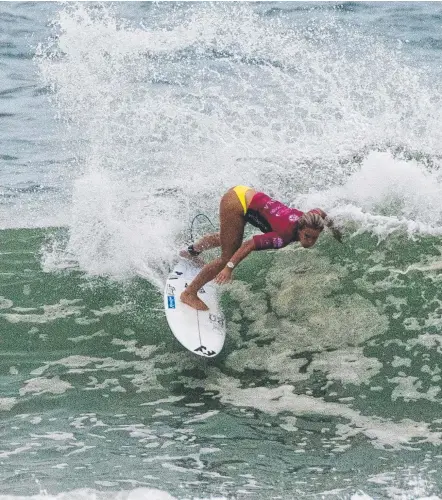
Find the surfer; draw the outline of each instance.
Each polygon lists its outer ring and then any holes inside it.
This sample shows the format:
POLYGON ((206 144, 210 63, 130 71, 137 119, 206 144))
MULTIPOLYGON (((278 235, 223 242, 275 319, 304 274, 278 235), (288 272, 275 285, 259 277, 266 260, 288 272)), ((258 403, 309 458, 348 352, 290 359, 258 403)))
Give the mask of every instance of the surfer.
POLYGON ((293 242, 299 242, 303 248, 309 248, 314 245, 325 226, 331 229, 333 236, 342 243, 342 236, 339 230, 333 226, 333 222, 322 209, 316 208, 305 213, 287 206, 263 193, 246 186, 239 185, 226 192, 221 199, 220 206, 220 232, 203 236, 200 240, 180 252, 180 256, 192 260, 196 260, 202 251, 221 246, 221 256, 205 265, 191 283, 182 293, 180 297, 181 301, 198 310, 208 310, 207 306, 197 295, 198 290, 213 279, 219 285, 230 281, 233 270, 249 253, 255 250, 276 249, 282 248, 293 242), (243 243, 244 229, 247 222, 261 230, 264 234, 256 235, 243 243))

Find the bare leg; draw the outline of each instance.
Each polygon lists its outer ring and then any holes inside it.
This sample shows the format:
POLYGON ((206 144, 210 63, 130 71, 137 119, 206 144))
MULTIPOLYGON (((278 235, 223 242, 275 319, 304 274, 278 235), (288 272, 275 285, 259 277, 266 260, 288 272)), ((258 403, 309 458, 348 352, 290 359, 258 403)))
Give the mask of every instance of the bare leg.
MULTIPOLYGON (((207 283, 216 277, 232 256, 241 245, 243 239, 244 227, 245 225, 243 208, 236 194, 233 190, 229 190, 221 199, 220 208, 220 229, 219 238, 221 246, 221 256, 204 266, 198 275, 181 295, 181 301, 198 310, 208 310, 207 306, 197 295, 198 290, 207 283)), ((194 245, 195 250, 200 251, 200 247, 194 245)), ((212 243, 216 242, 214 237, 212 243)), ((204 239, 203 237, 197 245, 204 239)))
MULTIPOLYGON (((220 233, 212 233, 204 236, 193 245, 194 251, 201 252, 208 249, 215 248, 220 246, 220 233)), ((200 257, 196 255, 192 255, 187 249, 184 249, 179 252, 180 257, 187 259, 191 261, 197 265, 202 267, 205 263, 200 257)))
POLYGON ((221 246, 220 237, 220 233, 213 233, 204 236, 193 245, 194 249, 198 252, 202 252, 203 251, 221 246))

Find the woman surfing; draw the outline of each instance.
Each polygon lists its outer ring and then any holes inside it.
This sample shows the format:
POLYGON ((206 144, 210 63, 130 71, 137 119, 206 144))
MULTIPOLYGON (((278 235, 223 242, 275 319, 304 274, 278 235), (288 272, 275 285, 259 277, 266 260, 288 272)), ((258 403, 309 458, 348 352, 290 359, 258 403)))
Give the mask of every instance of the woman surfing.
POLYGON ((180 256, 189 259, 196 259, 202 251, 221 246, 221 255, 204 266, 199 273, 180 296, 181 301, 197 310, 208 310, 207 306, 197 295, 198 290, 214 278, 216 283, 222 284, 231 281, 233 269, 251 252, 256 250, 275 249, 282 248, 293 242, 299 242, 302 247, 309 248, 314 245, 325 226, 331 229, 334 237, 341 242, 342 237, 340 231, 333 227, 333 223, 324 211, 318 208, 313 209, 305 213, 299 210, 290 208, 262 192, 258 192, 247 186, 238 185, 230 189, 222 196, 220 204, 220 232, 206 235, 186 249, 180 252, 180 256), (250 223, 264 233, 243 242, 243 236, 246 223, 250 223))

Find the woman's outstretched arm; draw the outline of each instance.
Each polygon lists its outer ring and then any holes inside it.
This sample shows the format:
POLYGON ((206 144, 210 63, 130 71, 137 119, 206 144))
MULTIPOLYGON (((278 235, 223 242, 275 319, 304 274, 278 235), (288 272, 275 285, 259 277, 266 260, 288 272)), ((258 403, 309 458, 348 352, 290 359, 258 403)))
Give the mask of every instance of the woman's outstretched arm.
POLYGON ((316 211, 324 220, 325 226, 330 229, 334 238, 341 243, 342 243, 342 233, 338 228, 334 227, 334 223, 332 219, 321 209, 317 208, 313 210, 316 211))

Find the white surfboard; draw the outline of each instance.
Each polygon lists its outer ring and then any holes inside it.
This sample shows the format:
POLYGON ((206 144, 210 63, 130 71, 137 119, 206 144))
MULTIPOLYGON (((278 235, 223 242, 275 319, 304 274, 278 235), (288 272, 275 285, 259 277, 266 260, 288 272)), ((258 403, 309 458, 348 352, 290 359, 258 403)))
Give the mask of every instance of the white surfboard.
POLYGON ((167 321, 172 332, 178 341, 190 351, 197 355, 210 358, 215 357, 221 350, 224 344, 226 332, 226 325, 225 318, 220 308, 217 288, 212 282, 208 283, 197 294, 209 307, 209 311, 198 311, 180 301, 180 294, 198 273, 200 269, 187 260, 181 258, 169 275, 167 279, 164 291, 164 304, 167 321))

